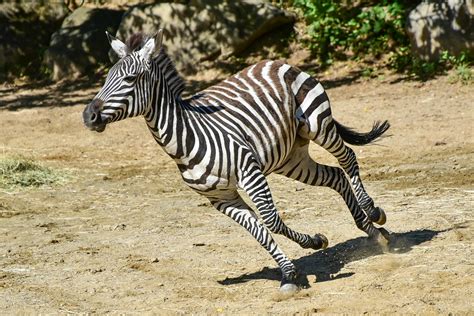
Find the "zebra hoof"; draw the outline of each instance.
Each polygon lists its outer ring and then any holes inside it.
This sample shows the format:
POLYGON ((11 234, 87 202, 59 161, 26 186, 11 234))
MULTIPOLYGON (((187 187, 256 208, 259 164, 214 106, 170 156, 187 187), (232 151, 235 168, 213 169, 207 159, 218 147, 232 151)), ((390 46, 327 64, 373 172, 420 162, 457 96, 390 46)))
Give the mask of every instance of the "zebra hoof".
POLYGON ((287 283, 282 285, 281 284, 280 291, 281 293, 288 294, 293 294, 298 292, 299 291, 299 287, 295 284, 291 283, 287 283))
POLYGON ((312 238, 315 245, 314 249, 326 249, 328 245, 328 241, 327 237, 322 234, 314 234, 316 235, 312 238))
POLYGON ((388 242, 390 243, 393 235, 392 236, 392 232, 386 229, 381 227, 382 228, 378 228, 379 231, 388 242))
POLYGON ((297 281, 297 273, 296 271, 292 271, 288 273, 283 273, 281 282, 280 287, 280 293, 288 294, 292 294, 297 292, 298 290, 299 292, 299 287, 296 285, 297 281))
POLYGON ((378 224, 379 225, 384 225, 386 222, 386 215, 383 209, 379 207, 376 207, 377 210, 378 208, 379 213, 379 217, 377 221, 374 222, 378 224))
POLYGON ((386 217, 385 213, 383 209, 379 207, 373 207, 368 213, 369 217, 372 222, 377 224, 380 225, 384 225, 386 222, 386 217))

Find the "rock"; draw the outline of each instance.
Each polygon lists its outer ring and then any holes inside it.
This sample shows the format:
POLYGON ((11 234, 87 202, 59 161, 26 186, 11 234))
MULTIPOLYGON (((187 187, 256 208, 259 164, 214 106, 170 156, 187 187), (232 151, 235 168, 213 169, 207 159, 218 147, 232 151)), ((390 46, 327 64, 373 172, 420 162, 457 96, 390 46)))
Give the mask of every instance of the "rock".
POLYGON ((446 50, 452 55, 456 56, 463 51, 467 51, 474 55, 474 1, 470 0, 438 0, 434 1, 425 1, 419 4, 415 9, 410 12, 407 22, 407 31, 412 45, 413 53, 421 58, 425 60, 435 60, 439 58, 442 51, 446 50))
POLYGON ((38 1, 22 1, 14 3, 0 3, 0 82, 5 80, 10 77, 18 77, 24 75, 37 75, 40 71, 42 56, 38 52, 44 51, 48 45, 52 33, 56 31, 67 14, 67 8, 61 4, 48 4, 48 2, 38 1))
POLYGON ((193 0, 187 4, 177 3, 164 3, 136 6, 129 9, 122 19, 116 36, 124 41, 134 32, 154 33, 160 28, 164 28, 164 45, 174 61, 179 71, 185 74, 196 72, 199 61, 212 60, 218 58, 224 58, 242 51, 263 35, 283 25, 291 25, 295 18, 288 13, 260 0, 233 1, 217 0, 206 1, 202 0, 193 0))
POLYGON ((124 11, 99 8, 93 8, 81 7, 70 14, 63 22, 60 29, 52 35, 49 47, 45 53, 43 63, 51 73, 52 80, 60 80, 64 78, 73 78, 79 76, 94 73, 100 66, 109 63, 107 54, 109 49, 109 44, 105 32, 106 30, 114 34, 118 27, 124 11))

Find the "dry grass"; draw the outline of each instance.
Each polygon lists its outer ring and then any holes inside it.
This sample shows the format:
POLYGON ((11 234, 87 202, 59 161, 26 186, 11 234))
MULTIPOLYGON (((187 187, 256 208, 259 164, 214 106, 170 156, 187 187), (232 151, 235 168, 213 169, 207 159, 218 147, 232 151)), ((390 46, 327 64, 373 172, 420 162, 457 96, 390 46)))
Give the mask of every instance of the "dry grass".
POLYGON ((44 166, 30 158, 20 157, 0 157, 0 187, 7 189, 12 189, 15 187, 24 187, 48 185, 64 181, 67 177, 67 173, 44 166))

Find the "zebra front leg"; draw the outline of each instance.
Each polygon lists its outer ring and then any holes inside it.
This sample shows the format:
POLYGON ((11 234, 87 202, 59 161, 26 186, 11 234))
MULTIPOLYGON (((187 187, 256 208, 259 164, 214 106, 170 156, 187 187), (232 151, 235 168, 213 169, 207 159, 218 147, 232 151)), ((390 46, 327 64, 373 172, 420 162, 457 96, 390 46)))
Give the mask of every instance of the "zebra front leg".
POLYGON ((261 171, 258 165, 255 163, 247 166, 242 180, 241 185, 256 206, 266 227, 272 232, 280 234, 299 244, 303 248, 310 248, 315 250, 324 249, 328 246, 328 240, 323 234, 316 234, 312 236, 294 231, 285 224, 279 215, 272 198, 271 192, 266 179, 264 175, 261 171))
POLYGON ((247 204, 240 197, 236 191, 233 199, 221 200, 216 197, 209 198, 209 199, 213 206, 223 213, 231 218, 242 226, 251 233, 254 238, 267 250, 279 266, 282 272, 282 277, 280 291, 288 293, 295 292, 299 289, 296 284, 297 272, 295 267, 285 254, 280 249, 269 232, 258 220, 255 214, 247 204))

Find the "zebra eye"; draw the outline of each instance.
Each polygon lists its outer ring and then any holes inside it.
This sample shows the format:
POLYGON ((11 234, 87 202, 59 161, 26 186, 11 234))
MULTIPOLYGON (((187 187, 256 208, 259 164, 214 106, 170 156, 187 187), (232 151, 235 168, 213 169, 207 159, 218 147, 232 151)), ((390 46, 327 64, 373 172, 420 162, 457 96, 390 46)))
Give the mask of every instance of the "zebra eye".
POLYGON ((128 83, 133 83, 135 79, 135 76, 127 76, 122 79, 128 83))

